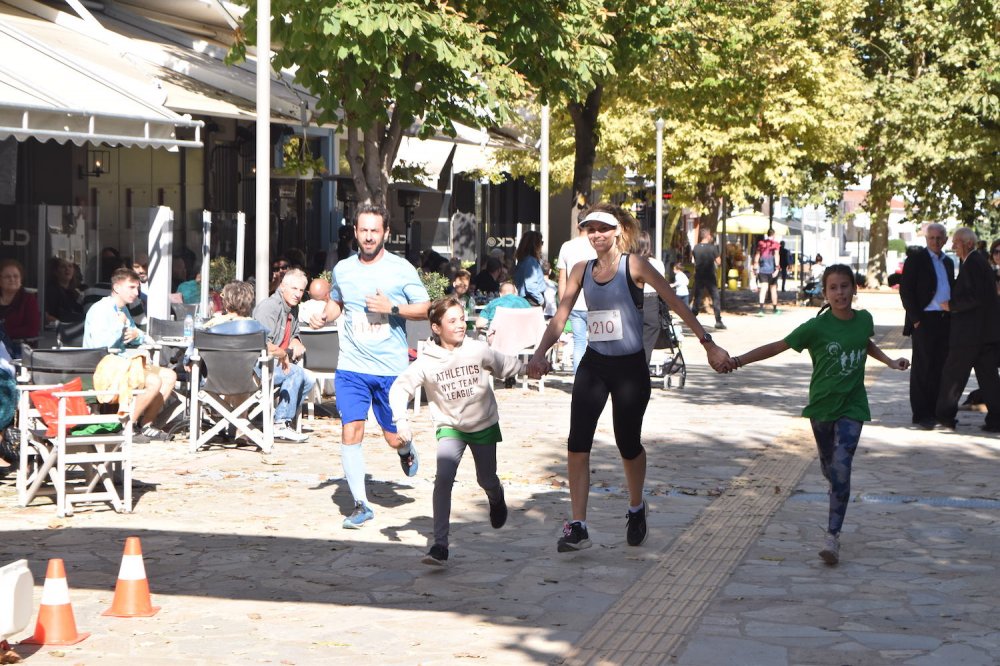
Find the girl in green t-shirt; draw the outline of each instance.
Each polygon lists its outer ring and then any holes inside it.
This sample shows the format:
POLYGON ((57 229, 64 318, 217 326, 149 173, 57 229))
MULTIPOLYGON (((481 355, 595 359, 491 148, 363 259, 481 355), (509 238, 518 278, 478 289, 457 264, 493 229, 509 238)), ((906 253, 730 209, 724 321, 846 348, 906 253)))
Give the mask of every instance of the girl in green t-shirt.
POLYGON ((820 556, 828 565, 839 562, 839 537, 850 495, 850 480, 853 457, 857 447, 863 422, 871 419, 864 383, 864 369, 867 355, 892 368, 905 371, 910 365, 906 358, 890 359, 871 339, 874 333, 872 316, 866 311, 851 308, 857 290, 853 271, 847 265, 830 265, 824 272, 821 281, 823 294, 827 302, 816 317, 799 326, 785 338, 732 357, 725 371, 731 371, 751 363, 772 357, 790 348, 800 352, 807 348, 813 364, 808 403, 801 415, 810 418, 820 458, 822 473, 830 484, 828 528, 820 556))

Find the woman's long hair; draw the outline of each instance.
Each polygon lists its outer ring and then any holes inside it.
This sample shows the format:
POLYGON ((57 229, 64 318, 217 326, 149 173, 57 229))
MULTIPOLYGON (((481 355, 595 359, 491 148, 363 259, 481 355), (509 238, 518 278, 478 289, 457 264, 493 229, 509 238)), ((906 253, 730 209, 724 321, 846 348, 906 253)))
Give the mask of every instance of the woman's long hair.
POLYGON ((515 253, 515 258, 517 262, 521 262, 525 257, 530 256, 540 260, 543 243, 543 238, 541 233, 537 231, 527 231, 522 236, 515 253))

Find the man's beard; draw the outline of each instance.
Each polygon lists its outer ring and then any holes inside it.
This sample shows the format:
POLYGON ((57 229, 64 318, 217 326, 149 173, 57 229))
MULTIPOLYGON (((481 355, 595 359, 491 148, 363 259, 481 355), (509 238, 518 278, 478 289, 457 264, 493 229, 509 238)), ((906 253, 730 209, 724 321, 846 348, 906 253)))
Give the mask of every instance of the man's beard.
POLYGON ((383 250, 385 243, 385 238, 383 237, 376 246, 374 250, 370 253, 366 252, 363 247, 359 245, 359 250, 360 258, 366 261, 369 261, 373 259, 383 250))

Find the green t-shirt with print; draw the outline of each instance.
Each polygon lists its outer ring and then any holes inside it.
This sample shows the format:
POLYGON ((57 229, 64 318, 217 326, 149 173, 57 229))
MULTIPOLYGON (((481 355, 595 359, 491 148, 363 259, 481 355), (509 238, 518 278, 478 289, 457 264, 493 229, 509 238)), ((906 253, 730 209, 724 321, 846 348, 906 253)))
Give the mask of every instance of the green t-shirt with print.
POLYGON ((802 416, 821 421, 833 421, 843 417, 866 422, 871 418, 864 381, 864 375, 868 343, 874 332, 872 315, 864 310, 853 310, 854 316, 849 320, 840 320, 828 310, 798 327, 783 340, 792 348, 799 352, 808 349, 813 365, 808 404, 802 412, 802 416))

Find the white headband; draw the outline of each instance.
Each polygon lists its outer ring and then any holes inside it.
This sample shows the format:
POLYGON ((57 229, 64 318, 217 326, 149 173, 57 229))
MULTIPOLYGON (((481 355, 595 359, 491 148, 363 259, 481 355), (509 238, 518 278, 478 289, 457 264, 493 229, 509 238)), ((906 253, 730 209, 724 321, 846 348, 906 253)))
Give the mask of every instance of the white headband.
POLYGON ((584 226, 587 222, 592 221, 602 222, 603 223, 611 226, 618 227, 619 223, 618 219, 613 215, 609 213, 601 211, 596 211, 588 214, 584 219, 579 222, 578 226, 584 226))

